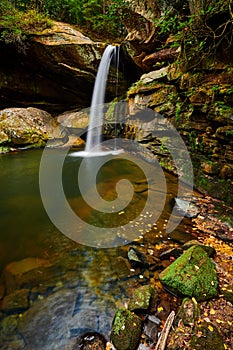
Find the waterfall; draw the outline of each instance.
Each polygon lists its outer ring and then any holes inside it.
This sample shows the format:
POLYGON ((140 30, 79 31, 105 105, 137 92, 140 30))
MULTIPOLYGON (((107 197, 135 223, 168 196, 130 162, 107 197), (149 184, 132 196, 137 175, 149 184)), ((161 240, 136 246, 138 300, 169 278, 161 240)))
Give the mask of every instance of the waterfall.
MULTIPOLYGON (((113 60, 117 68, 117 83, 118 85, 118 76, 119 54, 119 48, 112 45, 108 45, 104 52, 100 63, 98 69, 93 92, 90 111, 89 124, 87 134, 87 139, 86 143, 85 150, 80 152, 75 152, 69 155, 73 156, 86 157, 101 156, 109 154, 115 154, 122 153, 122 150, 117 150, 116 147, 112 150, 103 150, 101 147, 101 142, 102 130, 104 115, 104 103, 107 80, 110 64, 112 60, 113 60)), ((117 92, 117 86, 116 87, 116 94, 117 92)))
POLYGON ((100 151, 101 136, 102 132, 103 118, 103 108, 106 88, 107 78, 111 61, 113 56, 116 52, 116 46, 109 45, 105 50, 100 63, 97 74, 94 87, 91 105, 90 114, 90 119, 87 136, 87 140, 85 150, 86 152, 90 152, 93 150, 96 152, 100 151))

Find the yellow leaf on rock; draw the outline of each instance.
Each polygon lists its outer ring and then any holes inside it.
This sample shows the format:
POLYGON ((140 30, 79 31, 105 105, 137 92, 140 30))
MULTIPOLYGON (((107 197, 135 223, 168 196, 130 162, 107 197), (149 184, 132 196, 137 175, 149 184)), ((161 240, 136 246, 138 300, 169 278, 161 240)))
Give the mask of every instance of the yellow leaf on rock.
POLYGON ((210 312, 211 315, 214 315, 215 314, 215 310, 213 309, 211 309, 210 312))
POLYGON ((216 321, 218 324, 223 323, 225 322, 222 320, 216 319, 216 321))
POLYGON ((211 325, 210 326, 209 324, 208 328, 212 333, 214 329, 211 325))

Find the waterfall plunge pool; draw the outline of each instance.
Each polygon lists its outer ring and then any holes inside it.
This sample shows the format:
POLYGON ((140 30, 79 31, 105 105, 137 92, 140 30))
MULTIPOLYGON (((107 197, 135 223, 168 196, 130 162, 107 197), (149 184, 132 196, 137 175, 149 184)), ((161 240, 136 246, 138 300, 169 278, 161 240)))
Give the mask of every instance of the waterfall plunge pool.
MULTIPOLYGON (((2 305, 0 326, 1 330, 0 347, 10 346, 11 342, 18 342, 22 349, 46 349, 50 350, 62 349, 80 335, 87 331, 97 331, 108 336, 116 305, 127 300, 130 291, 141 283, 146 283, 148 276, 139 276, 137 272, 128 271, 127 254, 129 246, 135 246, 143 251, 154 248, 159 241, 168 239, 164 231, 171 212, 170 201, 177 194, 177 178, 165 172, 167 186, 165 207, 157 222, 147 228, 143 238, 124 246, 119 245, 114 248, 101 249, 76 243, 62 234, 49 219, 41 201, 39 186, 39 172, 42 150, 29 150, 18 153, 0 156, 1 172, 0 227, 0 264, 1 268, 0 295, 5 301, 2 305)), ((116 214, 110 225, 108 216, 101 215, 84 204, 77 183, 77 171, 82 158, 66 157, 63 172, 63 181, 64 191, 70 206, 74 212, 79 212, 85 220, 97 225, 114 226, 118 225, 120 232, 125 220, 133 220, 131 210, 125 211, 124 215, 116 214), (122 220, 119 226, 117 220, 122 220)), ((126 177, 136 185, 136 193, 132 204, 141 210, 147 193, 143 176, 134 165, 118 156, 117 161, 112 160, 106 163, 97 177, 99 191, 109 201, 116 197, 116 182, 120 179, 126 177)), ((184 225, 191 225, 187 219, 173 232, 172 237, 181 241, 191 239, 184 225)), ((140 237, 140 224, 134 226, 140 237)))

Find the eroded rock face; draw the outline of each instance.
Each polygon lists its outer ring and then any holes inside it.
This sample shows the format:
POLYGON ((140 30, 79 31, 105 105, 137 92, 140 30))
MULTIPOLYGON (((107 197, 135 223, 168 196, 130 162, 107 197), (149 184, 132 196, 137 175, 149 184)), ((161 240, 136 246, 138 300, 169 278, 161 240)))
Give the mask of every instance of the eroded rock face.
MULTIPOLYGON (((55 22, 52 28, 47 29, 42 32, 34 34, 30 34, 30 39, 23 43, 24 47, 20 50, 13 45, 1 43, 0 62, 1 60, 0 75, 0 82, 1 100, 0 108, 16 106, 37 106, 43 109, 55 112, 60 111, 69 110, 73 107, 77 107, 81 108, 90 104, 94 82, 98 66, 104 50, 107 44, 101 42, 95 42, 70 26, 64 23, 55 22)), ((113 66, 110 71, 107 95, 110 98, 115 96, 115 86, 116 78, 115 69, 113 66)), ((121 81, 119 94, 126 90, 126 84, 120 73, 119 80, 121 81)))

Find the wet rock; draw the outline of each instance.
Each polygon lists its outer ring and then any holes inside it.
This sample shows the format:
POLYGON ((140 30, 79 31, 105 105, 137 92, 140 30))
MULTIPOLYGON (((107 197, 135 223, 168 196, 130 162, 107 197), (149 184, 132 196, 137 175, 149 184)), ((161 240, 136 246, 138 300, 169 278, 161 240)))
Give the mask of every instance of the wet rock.
POLYGON ((213 323, 203 321, 199 324, 198 325, 196 329, 196 334, 192 335, 191 339, 190 344, 191 349, 196 350, 201 350, 205 349, 212 350, 224 350, 225 348, 222 336, 220 334, 218 331, 217 327, 212 324, 213 323))
POLYGON ((161 320, 155 316, 154 315, 150 315, 145 319, 144 323, 143 334, 150 338, 149 339, 153 341, 156 339, 157 339, 157 335, 160 329, 161 320))
POLYGON ((148 285, 144 285, 135 290, 133 294, 129 304, 128 307, 129 310, 134 311, 138 310, 139 311, 144 311, 150 309, 155 309, 156 297, 157 292, 156 291, 152 286, 148 285))
POLYGON ((199 246, 193 246, 186 251, 175 261, 164 270, 160 273, 159 278, 165 288, 174 293, 178 295, 182 295, 192 297, 199 301, 202 300, 206 300, 217 296, 218 280, 217 275, 214 264, 210 259, 205 251, 199 246))
POLYGON ((142 330, 142 321, 137 315, 130 311, 125 309, 117 309, 113 323, 111 334, 111 340, 113 344, 117 350, 134 350, 138 347, 142 330))
POLYGON ((94 332, 90 332, 83 335, 78 339, 76 344, 74 348, 74 350, 76 349, 83 350, 105 350, 107 341, 104 336, 98 333, 94 332))
POLYGON ((32 145, 39 147, 44 146, 48 140, 56 142, 56 146, 64 143, 66 139, 66 133, 55 121, 50 114, 46 112, 36 108, 32 108, 10 108, 0 111, 0 143, 9 144, 14 146, 21 147, 25 146, 32 145))
POLYGON ((200 212, 200 208, 199 208, 193 203, 191 203, 189 198, 181 197, 183 198, 175 198, 175 204, 174 208, 176 211, 178 213, 188 218, 195 218, 200 212))
POLYGON ((29 290, 27 289, 20 289, 4 297, 4 298, 0 304, 0 310, 8 314, 19 313, 25 311, 29 306, 29 290))
POLYGON ((128 258, 130 263, 133 268, 140 267, 144 267, 148 266, 148 264, 144 254, 138 250, 132 247, 131 246, 128 252, 128 258))
POLYGON ((0 321, 0 349, 3 350, 21 350, 26 349, 24 341, 20 335, 17 330, 18 321, 19 317, 18 315, 11 315, 6 317, 0 321))
POLYGON ((171 248, 160 253, 159 255, 159 259, 162 260, 168 260, 172 257, 173 258, 177 258, 181 255, 183 251, 182 248, 176 247, 178 248, 171 248))

